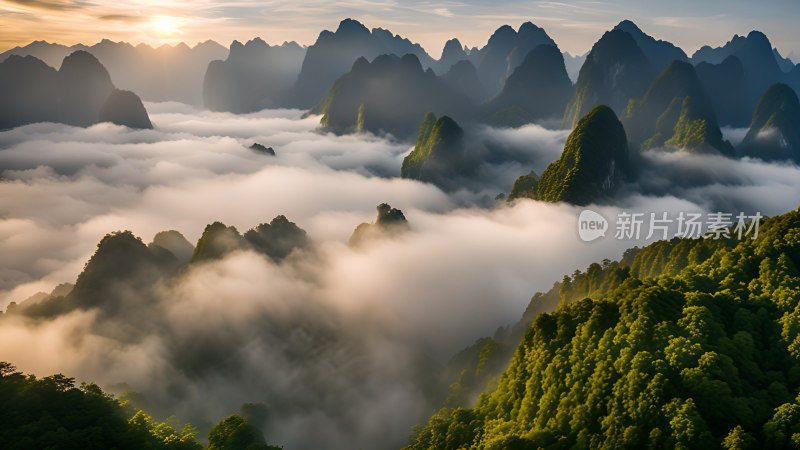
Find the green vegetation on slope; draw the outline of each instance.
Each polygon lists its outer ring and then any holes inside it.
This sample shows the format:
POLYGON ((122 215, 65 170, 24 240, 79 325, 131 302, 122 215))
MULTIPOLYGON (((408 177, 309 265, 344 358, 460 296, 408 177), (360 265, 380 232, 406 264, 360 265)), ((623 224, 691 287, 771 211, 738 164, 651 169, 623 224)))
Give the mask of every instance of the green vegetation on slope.
POLYGON ((391 207, 389 204, 383 203, 377 206, 377 217, 374 223, 362 223, 357 226, 349 240, 349 245, 354 246, 360 245, 370 240, 381 237, 390 237, 408 230, 409 226, 406 218, 401 210, 391 207))
POLYGON ((800 322, 800 210, 763 221, 758 240, 720 241, 676 239, 629 251, 618 264, 605 261, 561 282, 562 304, 554 313, 538 315, 522 339, 508 367, 496 384, 482 394, 474 408, 444 408, 427 425, 416 433, 408 449, 509 448, 796 448, 800 438, 800 322))
POLYGON ((515 182, 506 200, 510 202, 516 199, 521 198, 537 199, 538 197, 537 190, 539 181, 539 177, 532 170, 529 174, 519 177, 515 182))
MULTIPOLYGON (((127 449, 202 450, 203 446, 195 439, 197 431, 190 423, 180 425, 173 416, 165 422, 158 422, 134 405, 133 400, 142 395, 130 390, 117 400, 94 383, 84 383, 75 388, 75 380, 60 374, 39 378, 19 372, 9 363, 0 361, 0 441, 5 449, 79 449, 86 450, 127 449)), ((277 450, 281 448, 267 445, 261 432, 237 414, 224 419, 209 431, 209 450, 277 450)))
POLYGON ((729 156, 733 156, 733 147, 723 137, 718 125, 714 109, 694 68, 689 62, 673 61, 653 82, 642 100, 630 100, 625 117, 625 125, 633 142, 639 145, 642 150, 670 146, 693 152, 717 152, 729 156))
POLYGON ((580 70, 573 97, 566 108, 562 124, 566 129, 575 126, 581 118, 597 105, 604 104, 621 113, 630 99, 642 96, 655 75, 649 62, 630 34, 621 30, 613 30, 605 33, 593 47, 580 70))
POLYGON ((257 428, 250 424, 242 417, 238 415, 232 415, 222 420, 210 430, 208 450, 279 450, 283 447, 270 446, 265 443, 263 434, 257 428))
POLYGON ((0 362, 0 442, 5 449, 13 450, 20 449, 133 449, 201 450, 202 446, 195 440, 195 429, 188 423, 178 430, 168 423, 158 423, 142 411, 137 410, 105 393, 96 384, 83 384, 76 388, 73 379, 60 374, 41 378, 19 372, 9 363, 0 362))
POLYGON ((268 224, 264 223, 248 231, 244 234, 244 238, 259 251, 269 256, 276 261, 280 261, 287 257, 295 248, 304 248, 310 244, 310 240, 305 231, 282 215, 278 215, 268 224))
POLYGON ((327 96, 311 109, 310 114, 322 114, 321 127, 336 134, 356 132, 388 133, 399 139, 412 138, 421 117, 428 111, 435 111, 440 114, 445 111, 469 117, 474 107, 467 97, 457 93, 431 71, 424 71, 416 55, 408 54, 401 58, 391 55, 382 55, 369 62, 363 57, 355 61, 350 72, 340 77, 331 87, 327 96))
POLYGON ((458 175, 464 163, 465 146, 463 129, 453 120, 447 116, 443 116, 437 119, 433 113, 428 112, 420 125, 415 147, 409 155, 404 158, 401 170, 401 177, 424 181, 443 186, 451 184, 453 177, 458 175))
POLYGON ((764 94, 754 112, 750 128, 742 144, 742 149, 741 153, 766 160, 792 160, 800 164, 800 101, 792 88, 784 84, 779 83, 770 87, 764 94))
POLYGON ((232 251, 250 249, 266 255, 278 262, 287 257, 294 249, 307 247, 311 242, 305 231, 282 215, 278 215, 269 223, 263 223, 248 231, 242 236, 235 227, 229 227, 219 222, 215 222, 207 226, 197 244, 191 262, 222 258, 232 251))
POLYGON ((548 166, 542 174, 537 187, 537 198, 543 201, 554 202, 562 201, 577 204, 587 204, 612 191, 628 176, 628 151, 627 138, 623 127, 612 110, 606 106, 601 105, 596 107, 580 120, 568 138, 561 156, 558 160, 548 166))

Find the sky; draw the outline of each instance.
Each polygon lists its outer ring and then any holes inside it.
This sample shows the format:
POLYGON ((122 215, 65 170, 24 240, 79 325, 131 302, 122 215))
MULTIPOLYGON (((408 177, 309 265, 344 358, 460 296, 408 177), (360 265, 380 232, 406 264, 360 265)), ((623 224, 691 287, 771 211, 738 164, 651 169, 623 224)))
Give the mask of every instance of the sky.
POLYGON ((37 40, 67 44, 92 44, 104 38, 154 45, 171 44, 183 41, 191 45, 211 38, 227 46, 233 39, 245 41, 258 36, 272 44, 293 40, 311 46, 322 29, 334 30, 340 20, 349 17, 360 21, 369 27, 383 27, 419 43, 433 56, 438 58, 446 40, 456 37, 470 47, 484 45, 493 30, 504 24, 515 26, 529 20, 542 27, 556 40, 562 50, 577 54, 586 53, 603 32, 623 19, 633 20, 647 33, 681 46, 689 55, 705 43, 714 46, 724 45, 734 34, 745 34, 754 29, 764 31, 783 55, 800 55, 800 35, 795 28, 800 19, 800 2, 793 0, 675 0, 668 2, 649 0, 586 0, 568 1, 514 0, 477 1, 473 0, 347 0, 275 1, 167 0, 155 2, 142 0, 123 2, 87 0, 0 0, 0 51, 37 40))

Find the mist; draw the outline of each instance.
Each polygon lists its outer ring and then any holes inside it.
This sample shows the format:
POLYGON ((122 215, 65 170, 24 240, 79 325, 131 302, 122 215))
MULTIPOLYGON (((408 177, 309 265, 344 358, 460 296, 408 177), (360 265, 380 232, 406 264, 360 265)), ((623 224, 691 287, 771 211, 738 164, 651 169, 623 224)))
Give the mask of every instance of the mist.
MULTIPOLYGON (((473 129, 477 149, 488 158, 473 183, 449 194, 432 185, 398 178, 403 158, 412 148, 407 144, 367 134, 339 136, 318 132, 319 117, 302 118, 301 110, 270 110, 244 115, 210 112, 175 103, 146 104, 155 130, 137 130, 106 124, 83 128, 38 123, 0 133, 0 305, 17 302, 66 282, 74 282, 105 233, 128 229, 148 243, 158 231, 175 229, 195 243, 208 223, 220 220, 242 232, 282 214, 308 232, 315 245, 278 263, 252 251, 236 251, 222 259, 196 264, 153 287, 145 303, 135 289, 127 297, 130 316, 110 318, 95 310, 74 312, 51 319, 8 318, 0 329, 0 354, 24 371, 44 375, 60 372, 118 391, 128 387, 143 392, 158 411, 166 405, 180 418, 205 427, 238 410, 243 403, 264 402, 270 417, 261 425, 269 442, 291 448, 379 448, 402 445, 411 427, 433 412, 417 374, 427 358, 439 365, 476 339, 519 319, 531 296, 578 269, 605 258, 618 259, 627 248, 647 242, 613 239, 613 234, 588 244, 577 236, 577 217, 584 208, 525 200, 495 204, 494 195, 509 191, 515 178, 533 170, 539 173, 560 154, 569 131, 552 131, 532 124, 518 129, 473 129), (346 243, 358 223, 374 221, 376 205, 385 202, 404 211, 411 230, 354 248, 346 243), (275 149, 276 157, 262 155, 247 148, 255 141, 275 149), (218 348, 237 349, 224 357, 214 356, 218 348)), ((641 176, 609 204, 588 206, 612 220, 619 212, 759 212, 770 216, 796 208, 800 194, 800 170, 797 166, 674 153, 647 152, 639 157, 641 176)))

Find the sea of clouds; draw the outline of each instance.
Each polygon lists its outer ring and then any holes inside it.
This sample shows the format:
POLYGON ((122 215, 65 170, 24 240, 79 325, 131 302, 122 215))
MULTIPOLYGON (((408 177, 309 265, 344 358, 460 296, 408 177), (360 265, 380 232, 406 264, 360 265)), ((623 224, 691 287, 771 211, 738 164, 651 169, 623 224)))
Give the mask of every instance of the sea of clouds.
MULTIPOLYGON (((577 218, 584 208, 524 200, 509 204, 493 201, 496 194, 509 191, 516 177, 533 170, 539 173, 559 156, 569 132, 531 125, 516 129, 479 128, 467 132, 489 161, 462 190, 448 194, 429 184, 399 178, 400 166, 411 145, 369 135, 336 136, 317 131, 319 117, 302 118, 300 110, 269 110, 247 115, 207 112, 176 103, 147 104, 155 130, 133 130, 104 123, 85 129, 53 124, 33 124, 0 133, 0 307, 75 279, 105 233, 128 229, 148 243, 158 231, 176 229, 195 243, 208 223, 220 221, 244 231, 281 213, 309 233, 318 250, 280 265, 250 252, 239 252, 219 261, 195 267, 160 292, 152 313, 162 325, 135 342, 120 342, 93 334, 99 319, 94 312, 78 312, 45 322, 7 321, 0 327, 0 355, 25 371, 43 375, 59 372, 107 386, 124 383, 153 396, 170 395, 158 390, 164 379, 181 379, 191 392, 173 406, 181 419, 203 410, 202 421, 215 422, 248 401, 283 402, 293 398, 320 408, 285 414, 267 428, 268 441, 297 448, 395 447, 403 442, 411 426, 428 415, 421 393, 407 383, 410 362, 421 350, 441 363, 480 336, 491 335, 497 327, 517 321, 533 293, 546 290, 565 275, 605 258, 618 259, 627 248, 647 241, 613 239, 613 228, 606 237, 587 244, 578 237, 577 218), (263 325, 252 318, 309 313, 335 319, 337 329, 353 329, 354 339, 302 365, 274 348, 281 340, 253 342, 241 351, 241 377, 191 377, 173 368, 170 344, 216 330, 235 329, 244 334, 263 325), (374 220, 376 205, 386 202, 404 211, 412 231, 353 249, 345 244, 357 224, 374 220), (254 141, 275 149, 277 157, 262 155, 248 148, 254 141), (315 389, 308 389, 308 379, 323 380, 315 389), (346 363, 358 360, 359 370, 350 372, 346 363), (324 393, 313 399, 303 399, 303 392, 324 393), (310 427, 321 431, 316 434, 302 432, 310 427), (358 359, 347 355, 358 347, 358 359)), ((800 170, 797 166, 676 153, 649 152, 635 157, 640 170, 638 181, 626 185, 613 203, 589 207, 612 221, 621 212, 721 212, 775 215, 797 208, 800 198, 800 170)))

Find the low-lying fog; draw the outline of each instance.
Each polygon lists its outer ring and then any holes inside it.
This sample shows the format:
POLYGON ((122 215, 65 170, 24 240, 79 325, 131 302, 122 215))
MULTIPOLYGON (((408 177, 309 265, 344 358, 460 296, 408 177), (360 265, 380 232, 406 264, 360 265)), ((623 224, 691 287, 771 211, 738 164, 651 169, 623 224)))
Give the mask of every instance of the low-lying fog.
MULTIPOLYGON (((431 411, 420 411, 418 396, 403 381, 402 359, 409 348, 421 348, 440 362, 499 326, 517 321, 533 293, 545 290, 565 275, 605 258, 618 259, 626 248, 643 242, 615 240, 612 233, 590 244, 579 240, 576 219, 584 208, 527 201, 493 207, 495 195, 509 191, 515 179, 533 169, 539 173, 560 154, 568 133, 531 125, 515 130, 483 128, 469 131, 489 152, 501 152, 517 160, 484 167, 473 185, 450 195, 431 185, 398 178, 402 160, 412 147, 370 135, 336 136, 317 132, 318 117, 301 118, 301 111, 279 110, 240 116, 197 110, 175 103, 147 104, 155 129, 136 131, 103 123, 87 129, 40 123, 0 133, 0 307, 74 280, 107 232, 128 229, 148 243, 158 231, 176 229, 194 244, 207 224, 218 220, 243 231, 281 214, 302 227, 319 246, 319 256, 280 266, 244 251, 192 270, 172 291, 164 292, 159 312, 176 333, 204 326, 251 327, 252 309, 280 309, 282 305, 312 299, 340 315, 373 343, 367 381, 331 392, 330 402, 341 402, 351 428, 343 428, 338 417, 319 413, 293 416, 267 432, 268 442, 309 449, 321 442, 374 448, 377 442, 402 442, 411 426, 431 411), (412 231, 353 250, 345 244, 357 224, 374 220, 376 205, 386 202, 404 211, 412 231), (247 149, 254 141, 275 149, 277 157, 266 156, 247 149), (317 437, 295 432, 310 427, 320 430, 317 437)), ((638 183, 625 187, 613 206, 592 207, 611 220, 622 210, 637 212, 723 212, 774 215, 796 208, 800 202, 800 170, 797 166, 717 157, 649 152, 640 158, 642 170, 638 183)), ((79 312, 43 323, 7 322, 0 329, 0 358, 40 376, 60 372, 106 386, 124 382, 141 391, 164 377, 181 377, 164 357, 167 343, 159 334, 129 345, 83 335, 96 316, 79 312)), ((271 372, 261 383, 207 379, 195 387, 199 393, 187 405, 175 405, 178 414, 207 401, 210 422, 232 413, 245 401, 262 401, 258 389, 288 389, 301 371, 329 372, 323 367, 291 367, 267 348, 247 349, 248 373, 271 372)), ((338 354, 323 360, 335 364, 338 354)))

